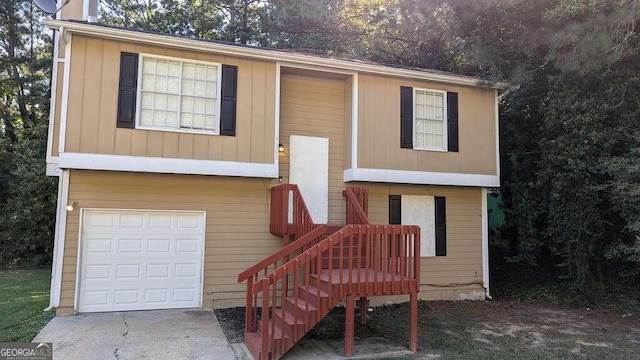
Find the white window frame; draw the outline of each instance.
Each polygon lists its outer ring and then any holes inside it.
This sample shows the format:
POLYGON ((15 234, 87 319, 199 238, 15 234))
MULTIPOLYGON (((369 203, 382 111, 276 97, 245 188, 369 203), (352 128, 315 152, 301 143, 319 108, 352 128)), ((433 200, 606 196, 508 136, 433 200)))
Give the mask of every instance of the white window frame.
POLYGON ((416 150, 427 151, 444 152, 448 152, 448 124, 447 93, 446 91, 431 89, 413 87, 413 92, 413 135, 413 149, 416 150), (420 147, 416 146, 416 91, 422 91, 435 93, 439 93, 443 95, 443 148, 425 147, 420 147))
MULTIPOLYGON (((136 96, 136 113, 135 128, 143 130, 160 131, 184 133, 212 135, 220 135, 220 129, 221 121, 220 117, 221 109, 222 71, 222 64, 220 63, 174 57, 144 53, 139 53, 138 74, 136 96), (215 115, 218 122, 217 131, 190 129, 186 129, 180 128, 181 104, 179 100, 178 123, 178 128, 174 128, 155 126, 145 126, 140 124, 141 110, 142 86, 143 64, 145 58, 153 58, 180 62, 181 66, 185 63, 200 64, 212 66, 217 66, 218 71, 217 78, 217 102, 215 111, 215 115)), ((179 95, 182 96, 182 90, 179 95)), ((181 83, 182 85, 182 76, 181 83)))

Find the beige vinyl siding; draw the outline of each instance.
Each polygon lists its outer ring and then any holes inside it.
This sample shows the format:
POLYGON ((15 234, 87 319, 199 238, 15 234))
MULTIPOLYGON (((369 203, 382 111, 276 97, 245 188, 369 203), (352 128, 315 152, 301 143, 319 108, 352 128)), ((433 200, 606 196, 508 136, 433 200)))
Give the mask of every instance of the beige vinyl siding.
POLYGON ((259 163, 273 163, 275 122, 275 63, 224 56, 126 43, 75 35, 72 41, 71 66, 65 152, 91 153, 189 159, 233 161, 259 163), (238 88, 236 137, 178 132, 116 128, 120 56, 121 51, 151 54, 219 63, 238 66, 238 88))
POLYGON ((281 79, 280 136, 280 141, 286 148, 285 154, 280 156, 280 173, 284 182, 288 182, 289 166, 289 141, 291 135, 298 135, 329 138, 329 223, 336 224, 343 224, 345 220, 345 205, 342 191, 345 185, 343 181, 344 157, 345 153, 344 148, 345 137, 344 133, 345 115, 345 80, 287 74, 282 74, 281 79))
POLYGON ((483 276, 482 271, 482 224, 481 189, 472 187, 419 186, 391 184, 368 184, 360 183, 356 185, 369 188, 369 220, 375 224, 388 224, 389 214, 389 208, 388 199, 389 195, 421 195, 442 196, 446 198, 447 256, 426 257, 421 259, 421 289, 420 298, 427 299, 453 300, 467 297, 472 298, 481 298, 483 276))
POLYGON ((358 141, 358 167, 367 168, 438 172, 481 174, 495 175, 497 171, 496 157, 495 90, 447 85, 367 74, 359 74, 358 141), (400 86, 418 87, 434 90, 459 92, 459 152, 441 152, 406 149, 400 148, 400 86))
POLYGON ((150 174, 72 170, 70 174, 69 201, 78 201, 77 210, 67 213, 67 219, 60 309, 59 314, 71 313, 74 305, 80 212, 79 208, 206 211, 206 224, 203 308, 217 307, 240 306, 244 304, 246 284, 237 282, 237 274, 281 248, 282 239, 269 234, 269 190, 277 181, 258 179, 186 175, 150 174))

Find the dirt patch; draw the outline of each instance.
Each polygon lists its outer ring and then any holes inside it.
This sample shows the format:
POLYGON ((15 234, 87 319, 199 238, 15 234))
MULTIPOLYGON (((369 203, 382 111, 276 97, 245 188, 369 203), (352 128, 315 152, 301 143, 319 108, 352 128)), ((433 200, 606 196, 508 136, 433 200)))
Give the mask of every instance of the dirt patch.
MULTIPOLYGON (((499 301, 419 302, 419 358, 464 359, 488 358, 495 359, 566 358, 597 359, 602 358, 637 359, 640 352, 640 316, 633 314, 624 314, 606 310, 575 309, 552 305, 537 305, 499 301)), ((369 313, 366 325, 356 321, 355 333, 357 341, 387 342, 408 348, 408 304, 401 304, 375 308, 369 313)), ((343 340, 345 308, 336 308, 305 336, 307 340, 333 342, 343 340)), ((216 314, 230 342, 242 342, 244 327, 244 308, 216 310, 216 314)))

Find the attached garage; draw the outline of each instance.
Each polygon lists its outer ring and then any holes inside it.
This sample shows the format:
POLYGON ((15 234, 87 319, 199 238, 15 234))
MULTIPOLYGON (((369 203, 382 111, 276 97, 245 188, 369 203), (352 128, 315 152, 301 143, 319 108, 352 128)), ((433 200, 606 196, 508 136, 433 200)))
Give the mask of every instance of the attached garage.
POLYGON ((80 312, 93 312, 188 308, 198 308, 202 306, 203 262, 205 231, 205 213, 180 211, 150 211, 83 209, 81 216, 77 293, 76 309, 80 312))

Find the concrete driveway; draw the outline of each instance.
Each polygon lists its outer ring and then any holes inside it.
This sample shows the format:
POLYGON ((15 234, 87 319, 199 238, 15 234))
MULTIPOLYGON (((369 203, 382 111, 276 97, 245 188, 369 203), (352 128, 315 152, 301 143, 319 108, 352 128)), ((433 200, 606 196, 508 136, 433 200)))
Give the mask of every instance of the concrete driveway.
POLYGON ((114 359, 118 360, 141 359, 245 359, 246 355, 240 347, 230 345, 212 311, 200 310, 161 310, 109 313, 97 313, 55 318, 50 321, 35 338, 33 342, 53 342, 53 359, 114 359))

